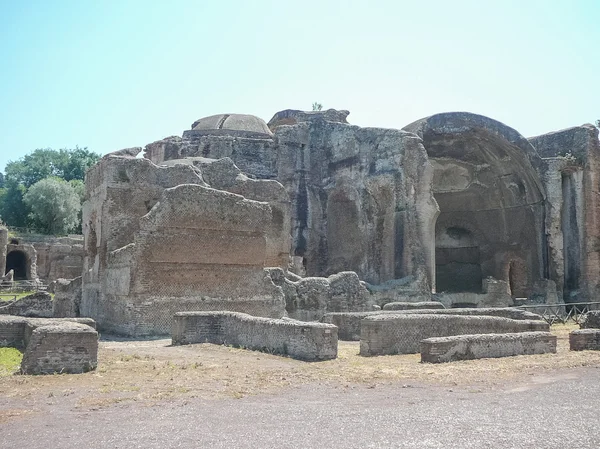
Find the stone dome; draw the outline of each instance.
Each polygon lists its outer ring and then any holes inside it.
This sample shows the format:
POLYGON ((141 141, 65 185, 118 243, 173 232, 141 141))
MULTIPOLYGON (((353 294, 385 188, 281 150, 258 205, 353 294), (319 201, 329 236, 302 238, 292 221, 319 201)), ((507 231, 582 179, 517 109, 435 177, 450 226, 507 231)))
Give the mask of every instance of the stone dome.
POLYGON ((191 129, 195 134, 216 135, 230 135, 247 137, 272 138, 272 133, 265 122, 260 118, 253 115, 241 114, 220 114, 202 118, 193 123, 191 129))

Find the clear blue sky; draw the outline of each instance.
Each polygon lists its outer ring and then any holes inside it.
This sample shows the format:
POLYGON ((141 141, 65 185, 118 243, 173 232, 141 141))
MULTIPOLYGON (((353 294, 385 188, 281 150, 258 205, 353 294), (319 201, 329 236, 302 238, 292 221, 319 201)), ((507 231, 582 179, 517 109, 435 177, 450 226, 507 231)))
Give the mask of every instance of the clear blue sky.
POLYGON ((201 116, 234 112, 255 114, 268 121, 276 111, 289 108, 308 109, 315 100, 327 107, 350 110, 349 122, 359 125, 400 128, 419 118, 443 111, 462 110, 488 115, 529 136, 600 119, 600 0, 478 1, 351 1, 305 0, 298 2, 249 0, 245 1, 126 0, 28 1, 0 0, 0 167, 37 148, 86 146, 100 154, 148 143, 170 135, 179 135, 201 116))

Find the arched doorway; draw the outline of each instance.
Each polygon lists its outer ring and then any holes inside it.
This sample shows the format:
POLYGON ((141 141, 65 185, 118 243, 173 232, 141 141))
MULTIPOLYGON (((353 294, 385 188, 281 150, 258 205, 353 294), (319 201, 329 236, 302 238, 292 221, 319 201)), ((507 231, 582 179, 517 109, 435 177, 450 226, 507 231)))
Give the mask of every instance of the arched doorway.
POLYGON ((18 250, 13 250, 7 254, 6 263, 6 272, 7 274, 10 270, 14 270, 14 280, 27 280, 27 258, 26 254, 22 251, 18 250))

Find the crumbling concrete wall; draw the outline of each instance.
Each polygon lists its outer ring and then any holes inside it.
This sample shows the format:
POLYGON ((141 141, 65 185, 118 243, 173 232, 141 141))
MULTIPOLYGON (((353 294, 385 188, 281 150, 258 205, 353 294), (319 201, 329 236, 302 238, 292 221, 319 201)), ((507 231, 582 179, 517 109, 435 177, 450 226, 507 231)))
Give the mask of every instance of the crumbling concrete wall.
POLYGON ((277 354, 286 355, 300 360, 313 361, 333 359, 337 357, 337 328, 333 325, 318 323, 307 323, 289 319, 271 319, 256 317, 241 313, 227 312, 183 312, 175 314, 173 325, 172 340, 174 345, 182 344, 203 343, 225 344, 277 354))
POLYGON ((429 338, 421 341, 420 349, 421 353, 421 362, 430 363, 439 363, 486 358, 496 358, 513 356, 552 353, 556 353, 557 337, 549 332, 521 332, 509 334, 492 334, 462 335, 446 337, 439 337, 429 338))
POLYGON ((458 335, 492 333, 508 333, 534 331, 549 331, 549 324, 543 321, 519 320, 488 316, 468 316, 432 314, 428 315, 422 314, 382 314, 363 318, 361 322, 360 354, 366 356, 417 353, 420 349, 420 342, 426 338, 458 335))
POLYGON ((572 331, 569 335, 570 350, 574 351, 589 350, 600 350, 600 329, 589 328, 587 329, 583 329, 572 331))
POLYGON ((371 316, 391 314, 424 314, 470 316, 492 316, 520 320, 541 320, 542 316, 515 308, 459 308, 457 309, 436 309, 398 310, 389 310, 361 312, 327 313, 322 317, 321 322, 335 324, 338 328, 338 336, 340 340, 355 341, 359 341, 361 333, 361 322, 363 318, 371 316))

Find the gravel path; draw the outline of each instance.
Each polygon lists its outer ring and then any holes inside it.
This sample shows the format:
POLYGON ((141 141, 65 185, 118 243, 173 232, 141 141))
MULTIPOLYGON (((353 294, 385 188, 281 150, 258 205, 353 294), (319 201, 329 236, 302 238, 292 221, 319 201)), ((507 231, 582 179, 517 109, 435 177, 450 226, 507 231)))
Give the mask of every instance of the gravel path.
POLYGON ((164 401, 152 406, 135 403, 119 404, 95 410, 77 408, 67 400, 47 404, 43 401, 36 404, 37 412, 18 414, 19 404, 13 399, 0 401, 0 411, 13 410, 15 416, 0 423, 0 448, 60 448, 64 447, 101 448, 340 448, 555 448, 574 447, 581 448, 600 448, 600 368, 580 368, 545 373, 499 388, 477 389, 408 384, 392 384, 370 388, 365 385, 344 387, 331 384, 305 385, 270 394, 233 399, 206 400, 198 399, 164 401))

